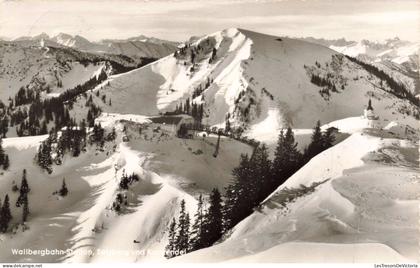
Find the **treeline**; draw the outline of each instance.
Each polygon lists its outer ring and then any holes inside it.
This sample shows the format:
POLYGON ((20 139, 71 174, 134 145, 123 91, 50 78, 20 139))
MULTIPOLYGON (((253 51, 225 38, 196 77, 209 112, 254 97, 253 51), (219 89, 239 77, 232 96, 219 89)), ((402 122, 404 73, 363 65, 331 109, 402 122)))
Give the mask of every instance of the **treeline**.
MULTIPOLYGON (((206 82, 202 86, 201 84, 196 88, 194 90, 192 94, 191 99, 188 97, 185 101, 178 104, 176 106, 174 111, 164 113, 167 115, 172 115, 185 114, 190 115, 194 118, 197 125, 201 125, 202 120, 204 117, 204 102, 200 103, 199 104, 194 101, 194 99, 200 96, 213 82, 212 78, 208 78, 206 82)), ((204 96, 202 94, 202 100, 204 100, 204 96)))
POLYGON ((37 99, 39 100, 40 98, 40 93, 37 91, 30 89, 26 87, 26 88, 22 86, 18 91, 15 96, 14 101, 14 106, 17 106, 29 104, 37 99))
POLYGON ((263 144, 256 146, 251 156, 245 154, 241 155, 240 164, 232 170, 233 182, 226 188, 223 198, 217 189, 213 189, 207 205, 200 195, 198 202, 198 209, 194 217, 195 221, 191 228, 190 218, 185 209, 185 201, 182 201, 178 222, 174 218, 169 227, 169 242, 165 251, 165 257, 170 258, 212 245, 242 220, 248 216, 260 205, 262 201, 312 158, 316 155, 332 146, 335 139, 334 134, 335 128, 330 128, 322 133, 319 120, 313 130, 311 141, 302 154, 297 148, 293 132, 290 127, 285 131, 280 132, 273 160, 269 158, 268 148, 263 144))
POLYGON ((406 99, 416 106, 420 107, 419 99, 417 99, 413 93, 405 87, 403 83, 397 81, 392 77, 382 70, 375 66, 355 58, 350 56, 345 56, 352 61, 363 67, 365 70, 374 75, 382 81, 385 81, 392 90, 390 93, 399 98, 406 99))
MULTIPOLYGON (((75 87, 64 92, 57 97, 41 100, 37 94, 38 98, 33 100, 30 105, 28 114, 19 109, 17 111, 17 115, 11 117, 14 124, 19 124, 16 128, 17 136, 25 136, 42 135, 48 133, 48 123, 53 121, 54 129, 60 129, 67 125, 74 124, 75 120, 70 117, 68 104, 71 108, 72 103, 76 97, 85 92, 92 89, 99 84, 107 79, 107 74, 103 70, 97 77, 93 77, 83 84, 75 87)), ((90 126, 93 125, 94 118, 101 112, 99 107, 91 103, 88 112, 87 119, 90 126)))
MULTIPOLYGON (((82 94, 86 97, 86 92, 92 89, 107 79, 107 74, 104 69, 97 76, 93 77, 84 83, 76 86, 63 92, 57 97, 41 100, 39 91, 25 87, 20 88, 13 99, 9 97, 9 105, 7 106, 0 102, 0 133, 4 138, 8 130, 9 125, 16 127, 17 136, 30 136, 47 134, 49 129, 56 130, 76 121, 70 117, 69 112, 72 109, 73 103, 78 96, 82 94), (21 105, 28 105, 26 107, 21 105)), ((156 60, 155 58, 141 58, 141 62, 135 66, 127 66, 111 60, 97 59, 84 59, 83 57, 78 60, 82 64, 97 63, 104 61, 112 67, 111 71, 115 74, 126 72, 145 65, 156 60)), ((91 101, 86 119, 90 127, 93 127, 95 118, 101 113, 101 109, 91 101)), ((105 103, 105 95, 101 98, 105 103)), ((111 98, 107 101, 111 106, 111 98)), ((130 57, 127 61, 134 62, 130 57)))
POLYGON ((187 98, 184 103, 177 104, 174 111, 172 112, 167 112, 166 115, 175 115, 184 114, 192 116, 197 124, 198 125, 200 125, 204 116, 204 103, 197 104, 196 102, 190 100, 190 98, 187 98))

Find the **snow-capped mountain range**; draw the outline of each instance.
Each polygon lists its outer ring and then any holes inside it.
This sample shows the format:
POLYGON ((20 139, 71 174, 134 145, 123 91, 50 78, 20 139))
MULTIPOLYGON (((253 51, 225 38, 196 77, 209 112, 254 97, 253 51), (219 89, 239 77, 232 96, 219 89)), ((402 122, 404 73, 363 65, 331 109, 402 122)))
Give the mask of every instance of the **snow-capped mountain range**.
POLYGON ((79 35, 74 36, 64 33, 60 33, 51 37, 44 33, 43 33, 32 37, 21 37, 12 41, 23 44, 34 45, 38 44, 41 42, 47 46, 64 46, 86 52, 95 53, 99 53, 120 54, 136 58, 145 57, 159 58, 167 55, 173 52, 179 43, 154 38, 150 38, 143 35, 122 40, 114 39, 116 40, 103 40, 99 42, 92 42, 85 38, 79 35))
POLYGON ((302 40, 319 44, 326 46, 341 53, 354 57, 361 56, 369 57, 373 61, 389 60, 399 64, 401 64, 408 61, 410 56, 418 55, 420 46, 420 43, 415 43, 407 41, 401 40, 397 37, 381 42, 374 42, 367 40, 362 40, 358 42, 354 41, 348 41, 345 39, 330 40, 311 38, 302 38, 302 40))
MULTIPOLYGON (((64 149, 60 161, 52 162, 50 173, 39 166, 40 150, 50 138, 46 135, 18 135, 17 129, 39 119, 31 115, 19 125, 11 125, 2 145, 11 165, 0 173, 0 199, 8 194, 11 200, 12 226, 11 231, 0 234, 0 259, 9 262, 166 262, 164 255, 169 239, 168 228, 173 218, 179 217, 181 200, 185 200, 185 211, 194 218, 200 193, 206 200, 214 187, 223 192, 232 181, 232 170, 238 166, 241 154, 254 155, 255 141, 267 144, 272 158, 280 130, 292 127, 300 152, 310 143, 313 125, 320 119, 322 131, 334 126, 338 132, 333 146, 313 157, 242 220, 212 246, 168 260, 172 262, 410 262, 418 260, 418 213, 420 185, 418 162, 420 104, 414 93, 419 80, 409 74, 407 63, 413 56, 410 45, 396 39, 385 46, 366 42, 356 43, 339 40, 326 46, 325 42, 267 35, 243 29, 229 28, 179 44, 141 36, 125 40, 106 40, 96 43, 79 36, 63 34, 52 37, 46 35, 1 42, 1 69, 0 116, 8 117, 21 108, 36 112, 49 104, 40 102, 51 97, 62 106, 73 127, 62 128, 54 139, 59 139, 65 131, 92 119, 92 107, 99 112, 94 121, 103 127, 106 139, 98 146, 92 138, 76 156, 64 149), (214 132, 194 130, 189 139, 179 138, 173 131, 178 126, 166 117, 188 106, 202 107, 202 123, 214 132), (14 205, 20 193, 16 188, 24 168, 30 188, 28 220, 20 225, 21 209, 14 205), (55 249, 64 250, 62 255, 14 255, 10 248, 55 249), (33 103, 11 105, 21 86, 42 96, 33 103), (121 187, 122 177, 137 174, 137 181, 131 181, 127 189, 121 187), (82 84, 75 96, 60 99, 66 92, 82 84), (57 194, 65 180, 69 192, 65 196, 57 194), (135 58, 160 58, 155 61, 138 63, 135 58), (303 255, 296 259, 296 251, 303 255)), ((44 126, 51 131, 59 116, 55 115, 44 126)), ((101 134, 98 128, 90 127, 87 135, 101 134)), ((46 120, 47 109, 37 113, 41 121, 46 120)), ((190 116, 178 115, 183 121, 190 116)))

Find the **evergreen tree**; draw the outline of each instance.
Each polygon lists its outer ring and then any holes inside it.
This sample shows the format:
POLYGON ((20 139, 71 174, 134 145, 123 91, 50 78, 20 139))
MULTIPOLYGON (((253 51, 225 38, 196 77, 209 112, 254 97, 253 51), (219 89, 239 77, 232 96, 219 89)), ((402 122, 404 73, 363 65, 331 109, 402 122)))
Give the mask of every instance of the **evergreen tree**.
POLYGON ((252 182, 250 166, 250 158, 242 153, 239 166, 233 169, 232 174, 234 179, 232 184, 226 188, 226 192, 225 205, 223 209, 224 221, 223 225, 223 229, 226 231, 230 229, 240 221, 247 216, 252 212, 252 205, 250 201, 255 193, 252 188, 252 182))
POLYGON ((190 114, 190 100, 188 97, 185 103, 185 107, 184 105, 185 108, 185 112, 186 114, 190 114))
POLYGON ((22 200, 22 223, 25 223, 27 220, 27 218, 29 214, 29 209, 28 198, 26 195, 22 200))
POLYGON ((265 144, 261 144, 263 145, 257 147, 254 152, 251 163, 252 165, 251 170, 253 174, 252 175, 254 178, 254 182, 256 193, 254 201, 253 206, 257 206, 263 199, 274 190, 271 183, 271 176, 272 164, 269 158, 268 149, 265 144))
POLYGON ((197 210, 197 211, 195 215, 195 219, 194 223, 192 227, 191 236, 191 249, 192 251, 200 249, 204 247, 203 239, 203 235, 205 219, 204 207, 203 198, 201 194, 200 195, 198 199, 197 210))
POLYGON ((9 158, 7 154, 4 156, 3 165, 3 169, 6 170, 9 168, 10 164, 9 158))
POLYGON ((334 140, 335 142, 334 131, 337 130, 333 127, 329 127, 323 134, 322 139, 322 149, 325 150, 333 146, 334 140))
POLYGON ((288 159, 287 165, 284 169, 284 176, 286 179, 290 177, 299 167, 299 165, 301 161, 301 155, 298 149, 297 148, 297 143, 296 143, 294 138, 294 134, 291 128, 292 127, 289 127, 286 132, 284 140, 285 144, 285 150, 286 156, 288 159))
POLYGON ((285 138, 283 128, 280 132, 277 143, 274 155, 273 164, 272 176, 273 176, 272 182, 273 186, 274 187, 283 183, 284 181, 283 172, 284 174, 283 168, 285 160, 283 155, 285 150, 285 138))
POLYGON ((272 190, 273 190, 283 183, 300 168, 302 155, 301 155, 297 148, 297 144, 295 141, 293 132, 290 126, 284 134, 283 129, 280 133, 279 138, 275 152, 275 156, 273 162, 273 168, 272 172, 273 176, 273 181, 272 190))
POLYGON ((27 196, 30 191, 30 189, 27 181, 26 174, 26 169, 24 169, 23 172, 21 184, 20 189, 20 194, 17 200, 16 205, 18 207, 23 204, 24 200, 27 199, 27 196))
POLYGON ((8 116, 4 116, 4 117, 0 122, 0 134, 4 139, 6 136, 7 131, 8 133, 8 129, 9 121, 8 116))
POLYGON ((208 211, 205 216, 205 222, 203 236, 203 246, 206 247, 210 246, 220 239, 223 233, 223 225, 222 204, 222 200, 220 192, 215 187, 210 194, 209 207, 208 211))
POLYGON ((9 196, 6 194, 3 204, 1 208, 0 215, 0 231, 3 233, 7 232, 9 225, 10 220, 11 222, 12 217, 10 209, 9 196))
POLYGON ((42 124, 41 130, 40 131, 40 135, 44 135, 48 133, 48 129, 46 121, 44 120, 42 124))
POLYGON ((0 165, 1 167, 2 165, 4 170, 4 163, 6 155, 2 146, 2 139, 0 136, 0 165))
POLYGON ((223 233, 225 233, 229 231, 234 225, 234 221, 237 217, 235 213, 235 209, 237 202, 238 202, 237 197, 238 196, 234 190, 234 186, 235 185, 231 184, 225 188, 224 205, 222 210, 223 218, 223 233))
POLYGON ((185 124, 181 124, 181 125, 177 132, 177 136, 181 138, 185 138, 186 137, 188 133, 188 129, 186 125, 185 124))
POLYGON ((179 217, 178 222, 178 231, 176 239, 176 243, 177 249, 180 253, 180 254, 184 254, 188 252, 189 250, 189 228, 190 226, 189 215, 185 210, 185 200, 182 200, 180 206, 181 208, 179 217))
POLYGON ((51 153, 52 149, 51 144, 52 146, 52 136, 50 135, 46 140, 41 143, 39 148, 38 150, 37 159, 36 159, 39 166, 44 169, 48 171, 48 174, 52 172, 51 168, 52 162, 53 164, 51 153))
POLYGON ((164 256, 169 259, 170 258, 174 257, 177 248, 176 241, 176 221, 177 220, 173 219, 170 224, 169 228, 168 239, 168 244, 165 248, 165 252, 164 256))
POLYGON ((101 125, 100 122, 99 124, 95 124, 93 128, 93 132, 91 138, 92 142, 96 143, 96 144, 102 148, 104 144, 104 130, 101 125))
POLYGON ((313 133, 311 138, 311 142, 307 148, 306 149, 304 154, 305 162, 309 161, 310 159, 319 153, 323 150, 323 139, 321 130, 320 125, 320 121, 318 120, 316 125, 314 128, 313 133))
POLYGON ((80 131, 76 130, 78 131, 73 131, 72 143, 71 148, 72 146, 72 151, 73 157, 77 157, 79 156, 81 152, 82 142, 82 136, 80 135, 80 131))

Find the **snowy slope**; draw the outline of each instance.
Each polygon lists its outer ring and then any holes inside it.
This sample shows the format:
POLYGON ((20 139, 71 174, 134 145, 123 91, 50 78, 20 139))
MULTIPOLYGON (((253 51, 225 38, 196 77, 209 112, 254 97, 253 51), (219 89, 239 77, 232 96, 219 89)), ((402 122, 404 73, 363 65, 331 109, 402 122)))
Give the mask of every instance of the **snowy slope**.
POLYGON ((205 139, 185 140, 176 138, 163 131, 157 132, 146 117, 137 115, 103 114, 98 120, 108 131, 115 126, 118 136, 115 142, 106 143, 103 152, 96 150, 95 146, 89 146, 88 151, 75 158, 66 156, 61 166, 54 165, 52 174, 44 173, 33 161, 39 144, 46 136, 3 139, 4 150, 10 155, 11 168, 0 175, 0 199, 8 192, 11 199, 13 220, 13 225, 20 221, 21 209, 14 206, 18 194, 10 191, 14 180, 19 186, 22 170, 26 168, 31 191, 29 195, 30 216, 28 224, 29 230, 23 232, 19 229, 14 233, 0 234, 0 259, 10 262, 91 262, 163 260, 164 248, 167 243, 166 230, 170 220, 177 215, 181 199, 186 199, 188 212, 192 215, 196 209, 196 199, 200 193, 206 194, 214 187, 223 188, 229 182, 231 169, 238 164, 240 153, 250 153, 251 147, 226 138, 221 141, 221 149, 217 158, 212 157, 215 147, 216 137, 209 137, 205 139), (53 248, 69 250, 63 255, 46 256, 12 255, 11 248, 49 249, 53 248), (128 191, 120 191, 119 184, 123 172, 130 174, 134 172, 139 175, 140 181, 132 185, 128 191), (127 195, 129 203, 119 216, 111 207, 118 193, 127 195), (63 198, 53 194, 61 185, 64 177, 69 190, 69 195, 63 198), (130 142, 122 142, 122 136, 129 136, 130 142), (148 251, 147 256, 136 253, 148 251), (137 131, 142 127, 142 135, 137 131), (112 254, 100 254, 107 251, 112 254))
POLYGON ((297 172, 284 184, 265 200, 260 209, 238 224, 228 238, 215 246, 173 259, 181 262, 217 262, 221 261, 250 262, 402 262, 419 261, 418 242, 418 213, 419 199, 418 138, 409 140, 385 131, 370 129, 354 132, 350 138, 318 155, 297 172), (286 201, 287 193, 286 189, 293 190, 301 189, 304 194, 293 201, 286 201), (315 184, 314 192, 307 190, 315 184), (290 252, 301 252, 298 257, 290 252))

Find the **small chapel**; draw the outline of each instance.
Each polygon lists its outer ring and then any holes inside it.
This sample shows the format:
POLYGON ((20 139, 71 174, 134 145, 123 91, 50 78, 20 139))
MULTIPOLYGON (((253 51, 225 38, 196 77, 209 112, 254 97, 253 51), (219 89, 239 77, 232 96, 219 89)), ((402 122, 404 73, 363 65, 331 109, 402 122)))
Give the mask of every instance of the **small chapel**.
POLYGON ((377 123, 379 119, 379 116, 376 115, 374 111, 374 109, 372 105, 371 99, 369 99, 368 104, 368 105, 364 110, 364 118, 366 118, 367 119, 369 123, 368 122, 369 127, 373 128, 378 127, 378 123, 377 123))
POLYGON ((379 118, 379 117, 375 115, 374 108, 373 110, 371 99, 369 99, 368 104, 369 105, 365 108, 364 113, 364 117, 370 120, 378 120, 379 118))

